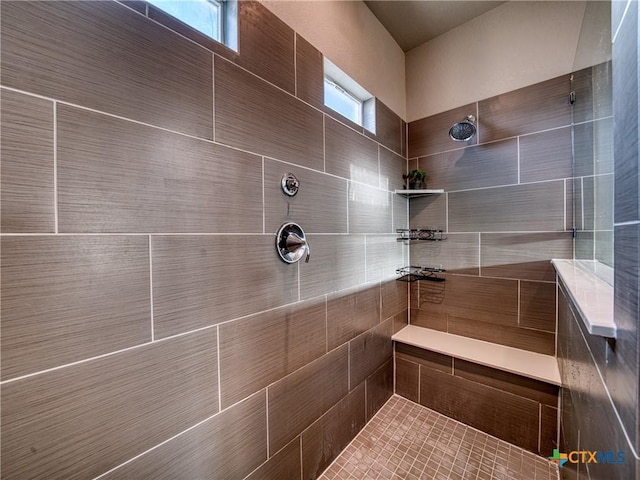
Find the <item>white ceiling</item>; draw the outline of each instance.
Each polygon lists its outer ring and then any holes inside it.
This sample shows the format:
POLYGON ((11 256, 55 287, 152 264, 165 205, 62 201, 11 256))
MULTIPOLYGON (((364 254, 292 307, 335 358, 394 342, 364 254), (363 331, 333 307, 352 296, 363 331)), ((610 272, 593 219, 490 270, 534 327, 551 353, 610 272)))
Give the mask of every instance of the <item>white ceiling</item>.
POLYGON ((396 1, 374 0, 365 0, 365 3, 405 52, 446 32, 506 2, 503 1, 494 1, 478 0, 474 1, 458 0, 439 1, 433 0, 396 1))

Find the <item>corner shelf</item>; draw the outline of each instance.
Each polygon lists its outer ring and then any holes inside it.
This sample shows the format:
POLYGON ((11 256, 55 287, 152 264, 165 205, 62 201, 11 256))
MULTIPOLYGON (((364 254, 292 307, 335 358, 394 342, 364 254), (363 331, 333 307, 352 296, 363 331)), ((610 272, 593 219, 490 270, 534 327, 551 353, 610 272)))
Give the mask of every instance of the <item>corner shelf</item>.
POLYGON ((410 198, 428 195, 443 194, 445 189, 430 189, 412 190, 402 189, 400 190, 395 190, 394 193, 405 197, 410 198))
POLYGON ((420 280, 425 280, 435 282, 446 282, 445 278, 437 276, 437 274, 446 272, 446 270, 439 268, 412 266, 405 267, 399 268, 395 272, 401 276, 395 280, 410 283, 420 280))
POLYGON ((400 228, 395 230, 399 235, 396 241, 442 241, 447 239, 443 235, 444 231, 440 229, 408 229, 400 228))

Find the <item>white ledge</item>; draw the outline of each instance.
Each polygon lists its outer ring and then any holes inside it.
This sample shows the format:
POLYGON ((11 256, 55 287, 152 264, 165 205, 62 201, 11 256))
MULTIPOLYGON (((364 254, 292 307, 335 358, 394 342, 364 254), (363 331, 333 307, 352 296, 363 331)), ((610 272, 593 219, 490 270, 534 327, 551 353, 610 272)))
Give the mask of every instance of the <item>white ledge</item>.
POLYGON ((409 325, 392 336, 392 340, 479 364, 559 386, 562 386, 557 361, 554 356, 537 353, 443 332, 417 326, 409 325))
POLYGON ((616 338, 616 326, 614 320, 614 292, 613 287, 593 273, 583 268, 574 260, 555 259, 551 261, 557 273, 558 278, 565 288, 581 319, 590 334, 610 338, 616 338))
POLYGON ((444 193, 444 189, 423 189, 417 190, 403 189, 401 190, 395 190, 394 193, 407 197, 414 197, 426 195, 440 194, 444 193))

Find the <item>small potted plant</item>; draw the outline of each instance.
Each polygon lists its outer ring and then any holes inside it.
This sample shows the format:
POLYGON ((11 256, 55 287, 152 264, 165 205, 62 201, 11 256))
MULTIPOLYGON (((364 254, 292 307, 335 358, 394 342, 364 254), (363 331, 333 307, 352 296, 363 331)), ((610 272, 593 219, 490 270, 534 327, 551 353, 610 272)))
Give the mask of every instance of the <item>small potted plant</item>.
POLYGON ((418 190, 426 188, 426 172, 420 168, 417 168, 405 175, 402 176, 407 185, 407 189, 412 190, 418 190))

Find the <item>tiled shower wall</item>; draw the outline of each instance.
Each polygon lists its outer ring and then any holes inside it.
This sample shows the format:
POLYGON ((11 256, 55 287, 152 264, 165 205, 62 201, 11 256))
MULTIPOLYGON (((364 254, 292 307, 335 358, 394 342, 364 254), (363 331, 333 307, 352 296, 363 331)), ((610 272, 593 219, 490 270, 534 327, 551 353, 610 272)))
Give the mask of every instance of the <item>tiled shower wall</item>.
POLYGON ((392 393, 391 333, 407 322, 407 284, 388 280, 407 252, 391 232, 407 223, 407 201, 393 194, 406 170, 405 123, 378 101, 375 135, 329 113, 322 106, 322 54, 256 2, 239 3, 239 54, 227 50, 142 2, 7 2, 2 6, 2 478, 315 478, 392 393), (286 220, 299 222, 307 231, 311 248, 311 262, 291 265, 279 261, 274 250, 274 232, 286 220), (299 176, 301 191, 289 199, 280 192, 280 176, 289 171, 299 176))
POLYGON ((411 264, 441 266, 448 271, 445 283, 415 282, 411 289, 411 323, 417 325, 546 354, 554 355, 556 326, 555 273, 549 261, 553 258, 573 258, 572 221, 572 114, 569 100, 570 78, 570 74, 409 123, 409 169, 419 165, 428 173, 428 187, 445 189, 445 194, 410 200, 410 226, 417 228, 432 226, 446 230, 446 241, 411 244, 411 264), (466 144, 453 142, 448 136, 450 125, 463 119, 467 114, 477 117, 478 134, 466 144))
POLYGON ((596 480, 628 480, 640 478, 639 445, 640 430, 639 393, 639 337, 640 307, 639 297, 640 249, 640 212, 638 138, 638 71, 640 44, 637 1, 612 1, 613 61, 614 175, 615 198, 614 207, 614 317, 617 328, 617 339, 610 339, 589 335, 577 310, 561 287, 558 308, 559 335, 558 342, 559 363, 563 382, 562 397, 561 451, 579 450, 612 452, 619 461, 618 452, 623 452, 624 463, 568 464, 560 470, 564 479, 596 480))

